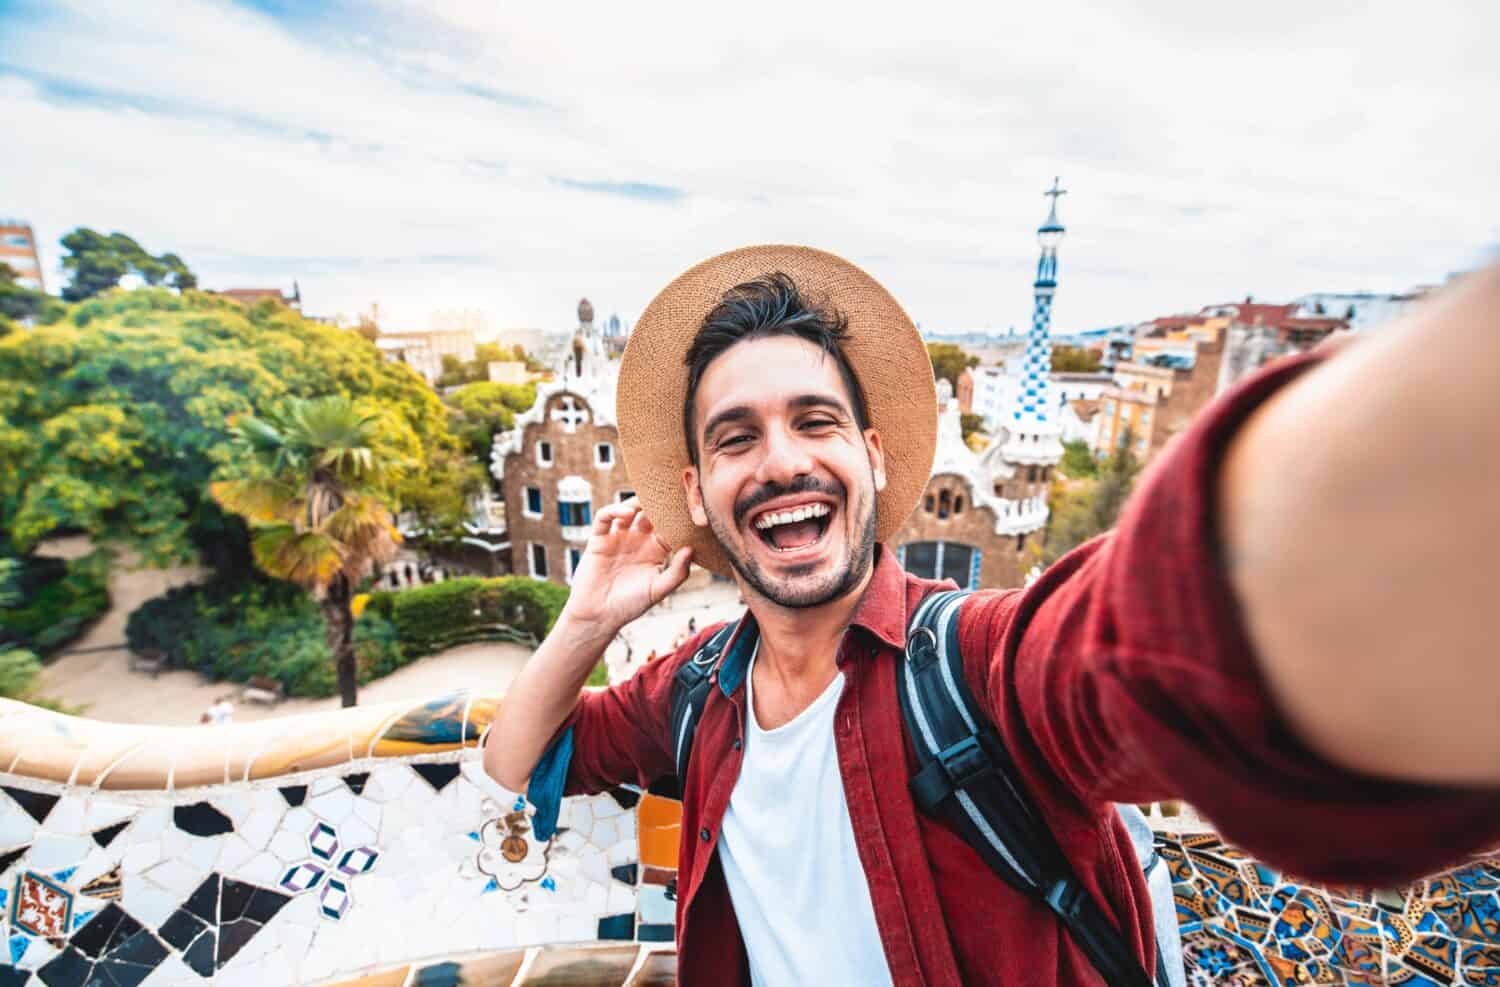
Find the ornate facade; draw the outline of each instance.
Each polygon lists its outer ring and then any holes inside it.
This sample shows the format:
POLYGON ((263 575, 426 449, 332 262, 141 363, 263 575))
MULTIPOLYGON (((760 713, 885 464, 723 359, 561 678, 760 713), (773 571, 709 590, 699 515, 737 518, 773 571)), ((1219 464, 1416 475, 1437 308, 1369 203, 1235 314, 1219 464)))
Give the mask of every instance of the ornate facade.
POLYGON ((512 429, 496 435, 491 454, 491 472, 501 487, 514 572, 566 584, 582 556, 595 510, 633 495, 619 451, 618 433, 614 421, 616 375, 593 323, 593 308, 585 298, 579 305, 579 325, 552 381, 538 383, 535 404, 516 418, 512 429))

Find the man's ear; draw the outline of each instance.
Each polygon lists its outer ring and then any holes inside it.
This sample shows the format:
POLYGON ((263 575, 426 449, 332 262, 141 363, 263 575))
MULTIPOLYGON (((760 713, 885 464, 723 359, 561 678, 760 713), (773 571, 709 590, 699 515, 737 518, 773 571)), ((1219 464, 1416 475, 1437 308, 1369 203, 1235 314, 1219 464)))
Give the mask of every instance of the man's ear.
POLYGON ((887 484, 887 480, 884 455, 879 434, 874 428, 866 428, 863 433, 875 486, 877 492, 884 490, 887 484))
POLYGON ((694 523, 700 527, 708 527, 708 519, 704 509, 697 467, 690 465, 684 468, 682 478, 690 515, 694 523))

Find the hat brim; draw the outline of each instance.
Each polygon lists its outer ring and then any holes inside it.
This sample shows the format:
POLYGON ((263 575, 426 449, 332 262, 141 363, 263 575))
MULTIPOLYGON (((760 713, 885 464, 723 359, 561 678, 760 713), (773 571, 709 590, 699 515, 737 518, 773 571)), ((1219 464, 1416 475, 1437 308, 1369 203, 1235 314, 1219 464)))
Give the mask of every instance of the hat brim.
POLYGON ((865 271, 832 254, 804 246, 768 245, 742 248, 704 261, 676 278, 653 299, 634 327, 623 355, 617 393, 616 417, 625 467, 639 499, 661 538, 674 549, 690 544, 695 563, 724 576, 732 567, 712 531, 693 522, 681 477, 691 462, 682 423, 687 385, 686 355, 705 317, 733 287, 777 271, 790 276, 807 299, 837 309, 848 321, 848 334, 843 349, 864 391, 871 426, 880 434, 888 483, 876 497, 877 538, 884 541, 896 532, 911 514, 926 486, 934 458, 937 434, 936 391, 930 359, 916 326, 895 299, 865 271))

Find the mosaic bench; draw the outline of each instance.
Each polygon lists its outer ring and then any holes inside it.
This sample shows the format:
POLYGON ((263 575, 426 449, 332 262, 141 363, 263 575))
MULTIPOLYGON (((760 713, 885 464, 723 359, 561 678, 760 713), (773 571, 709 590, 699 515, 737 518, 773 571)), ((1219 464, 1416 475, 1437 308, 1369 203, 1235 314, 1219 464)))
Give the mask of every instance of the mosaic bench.
MULTIPOLYGON (((680 814, 678 804, 627 789, 564 802, 558 835, 546 844, 533 839, 525 801, 498 804, 481 793, 477 744, 495 711, 496 698, 461 692, 424 702, 366 707, 221 727, 155 728, 98 723, 0 700, 0 986, 337 984, 383 987, 465 984, 669 984, 676 978, 669 883, 675 874, 680 814)), ((1163 820, 1157 842, 1174 875, 1191 981, 1196 984, 1500 984, 1500 857, 1480 861, 1392 894, 1296 885, 1203 832, 1171 832, 1193 821, 1163 820)))

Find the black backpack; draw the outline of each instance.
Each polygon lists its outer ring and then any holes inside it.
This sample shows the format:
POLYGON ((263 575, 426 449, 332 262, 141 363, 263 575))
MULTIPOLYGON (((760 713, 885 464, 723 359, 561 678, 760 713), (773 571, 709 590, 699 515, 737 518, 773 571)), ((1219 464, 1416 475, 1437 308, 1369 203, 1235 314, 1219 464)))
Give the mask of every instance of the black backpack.
MULTIPOLYGON (((917 753, 919 768, 909 784, 920 809, 947 822, 1005 882, 1044 903, 1062 922, 1108 984, 1123 987, 1181 987, 1184 980, 1170 881, 1154 852, 1149 826, 1135 806, 1118 806, 1148 878, 1157 927, 1157 968, 1154 978, 1141 965, 1112 922, 1079 881, 1022 786, 1019 775, 996 730, 976 703, 966 683, 960 650, 958 611, 967 591, 939 591, 927 595, 910 618, 904 660, 896 678, 905 728, 917 753)), ((685 778, 696 727, 723 652, 738 625, 735 621, 715 632, 675 674, 670 718, 677 779, 685 778)), ((653 786, 654 791, 670 793, 670 787, 653 786)))

